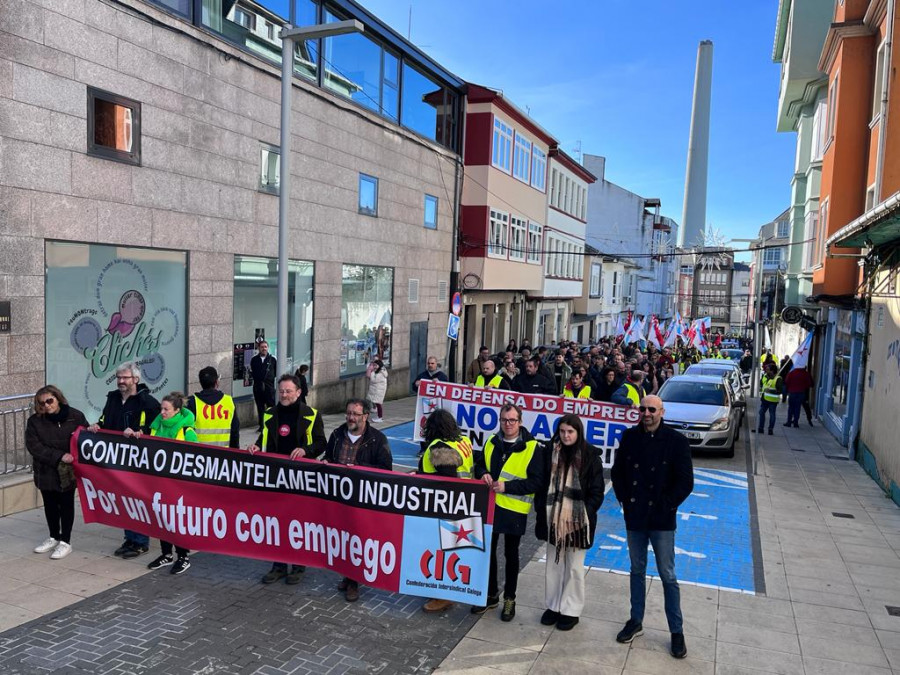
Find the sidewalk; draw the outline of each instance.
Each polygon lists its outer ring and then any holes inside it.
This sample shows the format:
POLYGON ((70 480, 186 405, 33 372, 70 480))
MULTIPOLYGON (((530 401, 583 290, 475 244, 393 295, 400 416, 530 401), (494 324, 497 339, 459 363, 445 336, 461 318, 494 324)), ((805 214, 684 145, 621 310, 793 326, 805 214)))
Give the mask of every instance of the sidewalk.
MULTIPOLYGON (((504 625, 495 611, 481 619, 440 666, 438 673, 571 673, 626 674, 712 673, 727 675, 770 673, 820 675, 855 675, 900 672, 900 617, 890 615, 886 606, 900 606, 900 511, 820 425, 796 429, 783 427, 784 405, 773 436, 745 434, 751 455, 766 594, 751 595, 681 584, 688 657, 681 661, 671 658, 660 581, 650 579, 644 635, 629 645, 616 644, 615 637, 629 615, 629 577, 590 569, 587 575, 588 600, 580 623, 570 634, 542 627, 544 565, 541 550, 523 571, 515 621, 504 625)), ((755 422, 755 410, 747 418, 755 422)))
MULTIPOLYGON (((900 606, 900 510, 884 494, 819 424, 811 429, 804 424, 799 430, 776 425, 774 436, 745 434, 753 482, 765 594, 752 595, 682 584, 688 657, 681 662, 671 658, 659 582, 650 580, 645 634, 630 645, 618 645, 613 638, 628 616, 628 576, 592 570, 587 573, 588 599, 580 625, 568 634, 538 624, 544 608, 542 547, 522 573, 516 620, 504 625, 497 611, 478 619, 461 605, 436 618, 420 612, 421 599, 364 588, 359 603, 347 604, 335 590, 335 574, 311 569, 299 586, 262 587, 258 578, 267 565, 259 561, 200 554, 189 573, 180 577, 145 571, 151 554, 127 562, 110 555, 121 539, 120 531, 76 520, 72 555, 58 562, 30 552, 46 535, 41 509, 0 518, 0 672, 101 672, 336 673, 343 672, 536 673, 714 673, 855 674, 900 672, 900 617, 890 615, 886 606, 900 606)), ((412 419, 414 398, 387 403, 383 428, 412 419)), ((727 461, 697 457, 694 464, 713 468, 727 461)), ((325 416, 327 432, 344 421, 340 414, 325 416)))

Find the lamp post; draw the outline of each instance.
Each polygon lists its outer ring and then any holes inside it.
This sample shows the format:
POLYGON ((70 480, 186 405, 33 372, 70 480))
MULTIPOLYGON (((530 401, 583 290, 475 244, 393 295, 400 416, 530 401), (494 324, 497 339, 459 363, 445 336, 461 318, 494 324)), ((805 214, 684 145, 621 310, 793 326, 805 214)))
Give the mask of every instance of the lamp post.
POLYGON ((743 243, 758 244, 759 248, 754 252, 756 272, 756 306, 754 316, 754 358, 751 379, 751 395, 758 394, 760 360, 762 353, 761 335, 762 331, 761 301, 763 269, 763 250, 767 242, 775 237, 774 235, 760 239, 732 239, 732 243, 743 243))
POLYGON ((348 20, 339 22, 300 27, 296 27, 286 24, 280 33, 282 44, 281 101, 279 208, 278 229, 278 263, 276 347, 278 351, 277 357, 282 366, 282 373, 287 363, 288 345, 288 242, 291 174, 290 173, 290 142, 293 76, 293 58, 294 44, 299 41, 333 36, 355 32, 364 32, 364 25, 357 20, 348 20))

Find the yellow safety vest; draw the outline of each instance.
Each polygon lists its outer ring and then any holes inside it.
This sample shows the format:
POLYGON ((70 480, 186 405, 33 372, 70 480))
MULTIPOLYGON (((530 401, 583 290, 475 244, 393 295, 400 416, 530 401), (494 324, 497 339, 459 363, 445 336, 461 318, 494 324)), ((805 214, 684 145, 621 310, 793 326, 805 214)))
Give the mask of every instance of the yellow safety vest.
POLYGON ((765 376, 762 377, 762 398, 764 401, 776 403, 780 401, 780 396, 777 391, 777 383, 781 378, 777 375, 773 378, 769 378, 765 376))
POLYGON ((483 375, 478 375, 475 382, 475 387, 482 388, 499 388, 502 381, 502 376, 497 374, 485 385, 485 380, 483 375))
POLYGON ((473 451, 471 442, 469 438, 464 437, 457 441, 453 441, 438 439, 434 440, 427 448, 422 458, 422 468, 424 473, 431 474, 438 473, 431 461, 431 451, 432 447, 438 444, 443 444, 453 448, 459 453, 462 459, 462 463, 457 469, 457 478, 473 478, 474 458, 473 451))
MULTIPOLYGON (((538 444, 536 440, 527 441, 524 450, 511 453, 502 467, 499 479, 500 481, 523 480, 527 478, 527 468, 533 457, 538 444)), ((495 504, 499 507, 528 516, 533 504, 534 494, 524 495, 513 495, 505 493, 496 493, 495 504)), ((494 437, 490 437, 484 448, 485 463, 489 471, 491 464, 491 457, 494 450, 494 437)))
MULTIPOLYGON (((307 448, 311 446, 313 442, 313 436, 312 436, 314 424, 318 414, 318 410, 310 408, 312 415, 302 417, 309 422, 306 431, 306 444, 307 448)), ((268 421, 274 417, 274 414, 270 412, 274 408, 268 408, 263 417, 262 447, 263 451, 267 451, 268 431, 268 421)))
POLYGON ((199 443, 228 447, 230 440, 231 424, 235 414, 235 405, 232 397, 226 394, 217 404, 208 404, 201 400, 199 396, 194 395, 196 412, 194 429, 197 434, 199 443))
POLYGON ((572 398, 587 399, 591 399, 591 387, 588 385, 584 385, 580 390, 577 396, 574 395, 571 389, 564 388, 563 393, 563 397, 572 398))
POLYGON ((640 405, 640 401, 641 397, 636 386, 628 382, 625 382, 624 385, 626 388, 628 398, 635 406, 640 405))

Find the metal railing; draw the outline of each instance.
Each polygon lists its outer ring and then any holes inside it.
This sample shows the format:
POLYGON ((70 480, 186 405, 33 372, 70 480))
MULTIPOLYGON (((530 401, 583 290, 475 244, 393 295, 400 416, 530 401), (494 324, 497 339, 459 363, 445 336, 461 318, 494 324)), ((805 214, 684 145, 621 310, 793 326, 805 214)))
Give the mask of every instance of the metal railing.
POLYGON ((0 475, 10 474, 14 472, 31 470, 31 456, 25 448, 25 428, 28 419, 33 412, 33 394, 0 397, 0 475))

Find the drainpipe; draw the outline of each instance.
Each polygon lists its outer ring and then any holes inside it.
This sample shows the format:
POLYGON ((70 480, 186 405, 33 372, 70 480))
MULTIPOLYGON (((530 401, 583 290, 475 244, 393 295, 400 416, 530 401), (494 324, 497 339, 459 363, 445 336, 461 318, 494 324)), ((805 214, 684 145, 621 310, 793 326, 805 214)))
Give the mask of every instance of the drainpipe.
MULTIPOLYGON (((865 320, 860 358, 859 377, 858 385, 854 394, 854 419, 851 425, 848 437, 848 455, 850 460, 857 461, 858 441, 860 433, 862 418, 862 406, 864 401, 867 378, 869 321, 871 317, 871 296, 874 284, 869 282, 869 289, 864 298, 865 306, 864 314, 865 320)), ((870 274, 874 274, 878 267, 872 270, 873 265, 867 261, 860 261, 863 271, 864 278, 868 279, 870 274)), ((891 0, 891 6, 893 6, 893 0, 891 0)))
POLYGON ((876 204, 882 201, 882 188, 888 117, 889 90, 892 68, 892 41, 894 24, 895 0, 889 0, 887 8, 884 66, 882 76, 882 92, 880 104, 880 115, 881 115, 875 178, 875 191, 874 200, 876 204))

